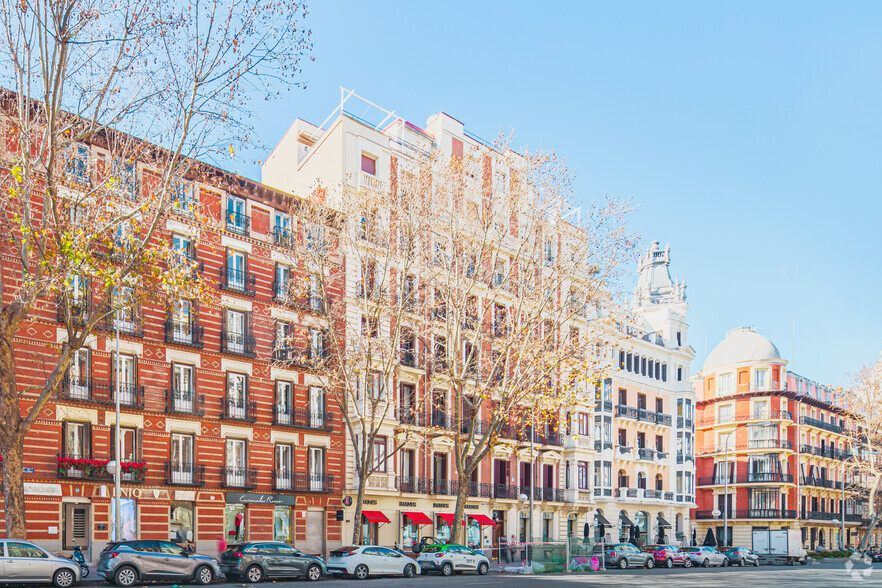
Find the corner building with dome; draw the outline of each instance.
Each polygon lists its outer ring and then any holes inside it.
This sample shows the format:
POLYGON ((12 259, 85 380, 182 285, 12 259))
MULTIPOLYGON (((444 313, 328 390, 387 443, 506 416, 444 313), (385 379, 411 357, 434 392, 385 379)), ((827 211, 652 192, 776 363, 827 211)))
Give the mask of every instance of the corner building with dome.
POLYGON ((852 425, 842 407, 842 399, 838 391, 788 371, 787 362, 773 343, 750 326, 732 329, 707 357, 704 366, 693 379, 696 392, 696 507, 692 517, 698 542, 703 543, 710 528, 718 546, 726 545, 753 548, 754 530, 799 529, 804 547, 809 551, 854 547, 860 540, 862 504, 853 494, 844 463, 851 451, 845 434, 852 425), (728 514, 728 538, 725 532, 724 515, 728 514))

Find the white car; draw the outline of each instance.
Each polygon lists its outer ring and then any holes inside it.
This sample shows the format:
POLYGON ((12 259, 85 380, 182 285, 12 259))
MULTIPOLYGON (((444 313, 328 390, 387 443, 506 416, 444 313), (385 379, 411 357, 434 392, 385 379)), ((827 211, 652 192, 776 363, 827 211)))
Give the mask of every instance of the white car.
POLYGON ((44 549, 31 542, 12 539, 0 540, 0 583, 52 583, 58 588, 67 588, 81 581, 81 573, 79 565, 71 560, 53 555, 44 549))
POLYGON ((420 553, 417 559, 424 573, 432 571, 438 572, 444 576, 448 576, 465 571, 475 571, 480 575, 485 575, 489 572, 490 563, 488 558, 482 554, 460 545, 446 544, 448 545, 426 545, 420 553))
POLYGON ((411 558, 398 551, 379 546, 365 545, 361 546, 345 546, 332 551, 326 563, 327 574, 348 574, 360 579, 366 579, 372 575, 402 575, 409 578, 420 573, 420 566, 411 558))

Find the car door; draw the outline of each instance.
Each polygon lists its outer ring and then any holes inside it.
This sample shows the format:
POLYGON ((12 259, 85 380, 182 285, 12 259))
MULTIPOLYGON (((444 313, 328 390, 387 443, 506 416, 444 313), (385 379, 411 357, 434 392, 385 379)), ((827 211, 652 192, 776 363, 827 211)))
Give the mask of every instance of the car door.
POLYGON ((271 543, 259 543, 251 546, 249 553, 257 562, 263 565, 267 575, 272 576, 283 575, 284 570, 280 563, 280 561, 275 544, 271 543))
POLYGON ((381 556, 377 547, 365 547, 361 553, 362 563, 367 565, 371 574, 375 574, 387 573, 385 567, 385 558, 381 556))
POLYGON ((278 543, 276 545, 278 566, 280 569, 280 575, 284 575, 289 577, 303 575, 304 576, 308 558, 300 551, 286 544, 278 543))
POLYGON ((193 573, 192 562, 183 548, 168 541, 157 541, 159 553, 161 554, 162 570, 164 576, 172 577, 176 578, 191 577, 193 573))
POLYGON ((32 543, 20 541, 6 541, 6 548, 7 556, 5 566, 10 582, 31 581, 41 581, 46 582, 50 580, 53 566, 46 552, 32 543))
POLYGON ((140 568, 142 574, 149 577, 161 577, 166 575, 166 566, 164 560, 165 556, 161 551, 158 541, 134 541, 127 545, 135 552, 134 555, 140 568))
POLYGON ((387 573, 398 574, 403 573, 404 563, 403 558, 405 557, 393 550, 386 548, 378 548, 382 557, 384 558, 384 566, 387 572, 387 573))

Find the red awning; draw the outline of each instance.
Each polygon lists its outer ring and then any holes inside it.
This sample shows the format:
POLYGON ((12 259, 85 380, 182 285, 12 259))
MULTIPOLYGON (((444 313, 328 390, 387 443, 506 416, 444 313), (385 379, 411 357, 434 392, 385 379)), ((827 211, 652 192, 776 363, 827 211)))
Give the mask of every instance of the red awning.
MULTIPOLYGON (((454 513, 438 513, 437 516, 439 517, 449 525, 452 525, 454 521, 454 513)), ((465 520, 461 521, 461 525, 465 525, 465 520)))
POLYGON ((362 511, 362 515, 368 522, 373 523, 389 523, 390 521, 386 515, 380 511, 362 511))
POLYGON ((406 516, 414 523, 419 525, 432 524, 432 519, 428 517, 428 516, 421 512, 403 512, 402 514, 406 516))
POLYGON ((496 522, 487 516, 482 514, 470 514, 469 517, 473 520, 477 522, 481 526, 489 525, 491 526, 496 524, 496 522))

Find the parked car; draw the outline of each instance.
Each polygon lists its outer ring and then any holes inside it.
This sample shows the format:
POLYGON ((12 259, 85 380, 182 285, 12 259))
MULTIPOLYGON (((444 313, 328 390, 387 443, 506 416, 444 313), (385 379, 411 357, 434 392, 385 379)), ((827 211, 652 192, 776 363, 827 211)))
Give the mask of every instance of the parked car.
POLYGON ((218 562, 214 557, 197 554, 169 541, 151 540, 109 542, 100 554, 97 567, 98 575, 120 586, 131 586, 140 581, 161 579, 179 582, 190 581, 203 585, 211 583, 222 574, 218 562))
POLYGON ((408 578, 420 573, 420 565, 411 558, 398 551, 379 546, 363 545, 361 546, 347 546, 336 549, 330 553, 326 566, 328 574, 348 574, 360 579, 365 579, 372 575, 402 575, 408 578))
POLYGON ((644 545, 643 551, 652 555, 655 561, 655 565, 671 568, 675 565, 681 565, 685 567, 692 567, 692 561, 685 553, 681 551, 679 547, 672 545, 644 545))
POLYGON ((730 565, 735 565, 743 567, 747 565, 759 566, 759 556, 750 550, 744 547, 729 547, 723 549, 722 552, 727 558, 730 565))
POLYGON ((287 544, 279 542, 262 541, 264 542, 249 542, 229 545, 221 556, 221 570, 228 578, 238 578, 255 583, 271 577, 305 577, 312 581, 318 580, 327 573, 325 564, 321 557, 306 554, 287 544))
POLYGON ((487 575, 490 563, 487 557, 461 545, 448 544, 446 545, 425 545, 417 558, 423 573, 434 572, 447 576, 464 571, 476 571, 480 575, 487 575))
MULTIPOLYGON (((604 554, 605 565, 608 567, 617 567, 620 569, 625 569, 632 566, 645 567, 650 569, 655 567, 655 558, 650 553, 646 553, 632 544, 624 543, 612 544, 605 547, 604 554)), ((595 544, 594 550, 595 554, 599 554, 604 547, 595 544)))
POLYGON ((31 542, 27 541, 8 539, 0 539, 0 584, 9 583, 52 583, 58 588, 67 588, 82 580, 80 566, 72 560, 53 555, 41 547, 31 542))
POLYGON ((715 548, 707 546, 698 546, 696 547, 685 547, 681 549, 691 560, 693 565, 705 567, 714 566, 720 566, 725 567, 729 565, 729 559, 715 548))

